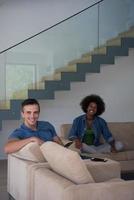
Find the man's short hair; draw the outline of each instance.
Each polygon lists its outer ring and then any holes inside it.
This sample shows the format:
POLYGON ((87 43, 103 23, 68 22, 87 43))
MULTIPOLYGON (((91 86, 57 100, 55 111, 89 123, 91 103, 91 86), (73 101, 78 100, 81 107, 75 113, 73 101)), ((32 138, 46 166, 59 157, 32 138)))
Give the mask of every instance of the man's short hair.
POLYGON ((39 109, 39 113, 40 111, 40 107, 39 102, 35 99, 27 98, 29 99, 25 99, 21 104, 21 110, 23 111, 24 106, 29 105, 38 105, 39 109))

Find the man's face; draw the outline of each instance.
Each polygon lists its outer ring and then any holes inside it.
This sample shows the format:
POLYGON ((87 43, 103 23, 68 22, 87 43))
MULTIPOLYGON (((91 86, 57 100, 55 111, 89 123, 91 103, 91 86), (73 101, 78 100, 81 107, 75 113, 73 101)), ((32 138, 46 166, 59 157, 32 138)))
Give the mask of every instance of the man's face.
POLYGON ((39 106, 35 104, 31 105, 27 105, 23 107, 23 111, 21 113, 22 117, 24 120, 24 124, 30 128, 35 127, 36 127, 37 121, 39 117, 39 106))

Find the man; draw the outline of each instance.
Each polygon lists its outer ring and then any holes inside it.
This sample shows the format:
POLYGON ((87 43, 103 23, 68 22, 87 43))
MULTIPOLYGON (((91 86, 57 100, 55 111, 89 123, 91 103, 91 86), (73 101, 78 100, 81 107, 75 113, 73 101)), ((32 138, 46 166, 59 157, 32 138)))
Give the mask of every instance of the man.
POLYGON ((23 101, 21 107, 21 115, 24 121, 22 125, 17 129, 12 132, 8 139, 8 141, 5 146, 5 153, 10 154, 8 153, 12 153, 18 151, 27 144, 31 142, 35 142, 39 144, 40 145, 47 141, 53 141, 59 144, 63 145, 62 142, 59 137, 58 137, 54 128, 49 122, 45 121, 38 121, 40 112, 40 106, 37 100, 33 99, 27 99, 23 101))

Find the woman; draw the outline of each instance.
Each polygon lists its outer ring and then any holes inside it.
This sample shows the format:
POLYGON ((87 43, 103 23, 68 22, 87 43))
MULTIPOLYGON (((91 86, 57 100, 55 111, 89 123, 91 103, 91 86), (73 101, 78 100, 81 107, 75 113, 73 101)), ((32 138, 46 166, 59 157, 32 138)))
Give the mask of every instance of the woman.
POLYGON ((87 96, 82 100, 80 104, 82 109, 85 113, 85 114, 78 117, 74 119, 72 127, 69 134, 69 139, 74 141, 75 143, 75 147, 83 152, 93 153, 100 152, 98 153, 103 153, 116 152, 122 150, 123 146, 121 142, 117 141, 115 141, 113 137, 111 132, 109 130, 106 122, 103 118, 99 117, 105 110, 105 104, 103 100, 100 96, 92 94, 92 95, 87 96), (106 142, 102 144, 100 141, 101 134, 102 135, 106 142))

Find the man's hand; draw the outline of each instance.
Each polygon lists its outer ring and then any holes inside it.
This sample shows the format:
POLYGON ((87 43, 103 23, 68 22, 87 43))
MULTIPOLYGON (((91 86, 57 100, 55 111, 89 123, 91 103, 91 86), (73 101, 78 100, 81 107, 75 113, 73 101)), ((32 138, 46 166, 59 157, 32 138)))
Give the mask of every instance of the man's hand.
POLYGON ((61 139, 59 138, 61 137, 55 136, 53 139, 53 141, 59 144, 60 145, 64 146, 64 145, 61 139))
POLYGON ((41 145, 45 142, 44 141, 36 137, 30 137, 30 141, 33 142, 35 142, 39 145, 41 145))

